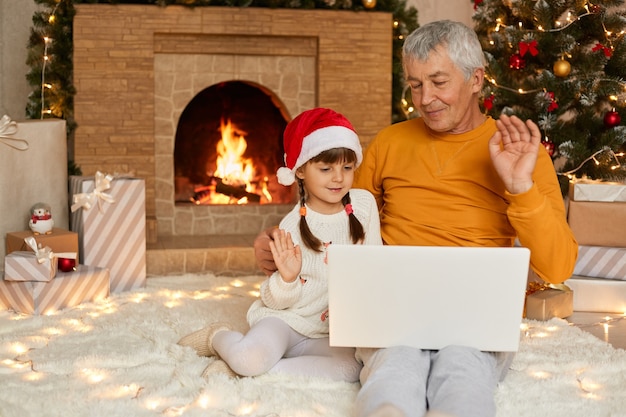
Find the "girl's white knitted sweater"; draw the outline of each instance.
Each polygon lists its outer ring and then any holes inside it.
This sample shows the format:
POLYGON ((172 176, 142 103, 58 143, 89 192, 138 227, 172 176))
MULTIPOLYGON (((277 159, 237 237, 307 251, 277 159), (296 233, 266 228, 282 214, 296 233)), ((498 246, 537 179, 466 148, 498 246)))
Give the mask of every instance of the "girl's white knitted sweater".
MULTIPOLYGON (((250 327, 263 318, 271 316, 280 318, 302 335, 313 338, 327 337, 329 332, 328 319, 328 289, 326 255, 326 249, 329 244, 351 244, 348 216, 345 211, 330 215, 324 215, 316 212, 307 207, 306 219, 312 233, 324 243, 323 252, 316 252, 301 244, 301 237, 299 231, 299 203, 280 222, 279 227, 291 233, 294 243, 301 246, 302 254, 302 266, 300 278, 291 283, 285 282, 277 271, 263 282, 260 289, 260 299, 256 300, 248 310, 247 319, 250 327)), ((350 196, 354 213, 364 227, 365 237, 363 244, 382 244, 378 208, 372 195, 367 191, 359 189, 351 189, 350 196)))

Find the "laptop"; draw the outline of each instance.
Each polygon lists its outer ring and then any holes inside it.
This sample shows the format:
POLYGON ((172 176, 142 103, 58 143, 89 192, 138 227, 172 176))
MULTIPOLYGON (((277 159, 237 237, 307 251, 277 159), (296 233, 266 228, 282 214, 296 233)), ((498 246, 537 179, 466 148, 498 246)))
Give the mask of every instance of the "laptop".
POLYGON ((344 245, 334 244, 328 248, 330 346, 385 347, 402 345, 435 351, 449 345, 469 346, 484 351, 518 351, 528 275, 530 251, 523 247, 500 248, 469 247, 344 245))

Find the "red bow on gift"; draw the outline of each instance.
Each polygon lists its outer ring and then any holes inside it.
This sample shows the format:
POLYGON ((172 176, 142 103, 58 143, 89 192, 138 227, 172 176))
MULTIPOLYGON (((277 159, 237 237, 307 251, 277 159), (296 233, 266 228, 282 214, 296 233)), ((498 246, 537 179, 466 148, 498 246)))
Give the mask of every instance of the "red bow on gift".
POLYGON ((538 53, 537 44, 538 44, 537 40, 534 40, 530 41, 520 41, 519 44, 520 55, 523 56, 529 51, 532 56, 536 56, 538 53))
POLYGON ((611 48, 605 46, 600 43, 597 43, 592 49, 593 53, 594 52, 602 50, 604 54, 607 58, 610 58, 612 54, 612 52, 611 48))

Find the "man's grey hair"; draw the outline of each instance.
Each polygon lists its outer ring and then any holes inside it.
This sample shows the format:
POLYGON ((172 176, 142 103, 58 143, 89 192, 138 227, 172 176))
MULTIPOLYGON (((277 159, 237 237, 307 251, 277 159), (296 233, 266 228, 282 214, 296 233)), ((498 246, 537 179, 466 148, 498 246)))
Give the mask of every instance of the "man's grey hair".
POLYGON ((410 60, 426 61, 430 53, 439 46, 444 47, 453 63, 463 72, 466 80, 470 79, 476 69, 485 67, 485 61, 481 45, 474 30, 462 23, 448 20, 440 20, 423 25, 412 32, 406 39, 403 45, 402 54, 404 68, 410 60))

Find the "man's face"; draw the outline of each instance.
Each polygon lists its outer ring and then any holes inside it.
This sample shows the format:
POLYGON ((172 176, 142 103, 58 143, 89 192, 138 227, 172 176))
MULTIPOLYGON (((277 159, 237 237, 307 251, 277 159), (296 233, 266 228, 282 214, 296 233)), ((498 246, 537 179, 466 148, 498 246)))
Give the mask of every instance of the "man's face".
POLYGON ((426 61, 410 60, 404 64, 413 103, 428 127, 437 132, 462 133, 470 130, 476 127, 476 117, 480 112, 477 102, 477 96, 481 90, 483 78, 483 69, 477 69, 469 80, 465 80, 462 71, 456 67, 449 57, 445 48, 440 46, 431 52, 426 61))

